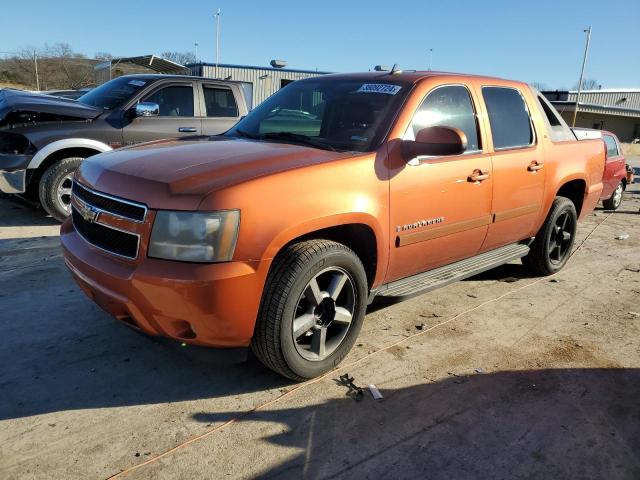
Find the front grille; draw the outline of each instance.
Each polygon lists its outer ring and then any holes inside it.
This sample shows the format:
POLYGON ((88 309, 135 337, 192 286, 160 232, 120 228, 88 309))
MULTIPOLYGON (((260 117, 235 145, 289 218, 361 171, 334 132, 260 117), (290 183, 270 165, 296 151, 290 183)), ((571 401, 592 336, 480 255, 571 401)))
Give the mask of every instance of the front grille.
POLYGON ((77 232, 88 242, 102 249, 114 254, 133 259, 137 257, 139 238, 137 235, 117 230, 101 224, 87 221, 82 216, 74 207, 72 210, 72 216, 73 224, 77 232))
POLYGON ((91 191, 74 181, 72 189, 73 194, 85 202, 90 204, 100 209, 119 216, 140 222, 144 221, 146 213, 146 206, 133 203, 125 200, 91 191))

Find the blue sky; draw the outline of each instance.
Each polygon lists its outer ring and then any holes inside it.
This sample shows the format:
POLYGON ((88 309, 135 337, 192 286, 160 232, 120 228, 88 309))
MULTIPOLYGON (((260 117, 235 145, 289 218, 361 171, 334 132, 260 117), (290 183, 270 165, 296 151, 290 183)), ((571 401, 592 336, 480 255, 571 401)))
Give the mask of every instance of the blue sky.
POLYGON ((271 58, 286 59, 291 68, 314 69, 343 72, 368 70, 375 65, 398 63, 401 68, 427 69, 429 62, 429 49, 433 49, 432 68, 438 70, 496 75, 530 82, 539 81, 553 88, 572 87, 579 75, 585 39, 583 28, 593 25, 592 43, 586 76, 595 79, 605 88, 640 87, 640 58, 638 30, 640 25, 640 4, 639 0, 579 1, 443 1, 348 1, 216 0, 212 1, 138 0, 30 0, 3 7, 0 19, 0 51, 12 51, 21 47, 67 42, 76 50, 91 56, 97 51, 106 51, 118 56, 193 50, 195 41, 199 42, 199 57, 206 61, 215 61, 215 9, 221 8, 221 63, 267 65, 271 58))

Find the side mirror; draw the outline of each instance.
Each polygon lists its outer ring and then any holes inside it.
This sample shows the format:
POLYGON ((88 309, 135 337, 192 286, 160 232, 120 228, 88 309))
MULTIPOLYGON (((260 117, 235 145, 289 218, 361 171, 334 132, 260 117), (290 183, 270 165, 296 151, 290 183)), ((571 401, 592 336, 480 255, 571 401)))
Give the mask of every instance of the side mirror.
POLYGON ((465 133, 461 130, 453 127, 439 126, 433 126, 424 128, 417 132, 415 141, 407 140, 403 140, 402 145, 402 154, 406 161, 409 162, 421 156, 448 156, 461 154, 466 150, 467 144, 467 139, 465 133))
POLYGON ((159 105, 155 103, 151 102, 139 102, 135 107, 135 116, 140 117, 151 117, 159 115, 159 105))

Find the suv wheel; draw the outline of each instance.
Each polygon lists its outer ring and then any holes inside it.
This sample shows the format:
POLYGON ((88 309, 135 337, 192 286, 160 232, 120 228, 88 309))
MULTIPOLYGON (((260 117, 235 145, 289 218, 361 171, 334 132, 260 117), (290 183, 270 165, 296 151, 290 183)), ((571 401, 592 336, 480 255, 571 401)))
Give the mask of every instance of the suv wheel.
POLYGON ((252 349, 256 355, 267 367, 288 378, 299 381, 322 375, 340 363, 350 350, 361 328, 366 310, 367 278, 363 265, 355 253, 343 244, 325 240, 311 240, 292 245, 276 259, 267 281, 252 343, 252 349))
POLYGON ((523 264, 534 272, 541 275, 551 275, 561 270, 568 260, 573 246, 577 229, 577 215, 575 207, 572 201, 564 197, 557 197, 554 201, 547 219, 536 236, 528 255, 522 258, 523 264))
POLYGON ((621 181, 617 186, 612 195, 609 199, 603 201, 603 207, 607 210, 616 210, 620 205, 622 201, 624 186, 621 181))
POLYGON ((63 159, 57 162, 48 168, 41 177, 39 185, 39 196, 40 202, 45 210, 55 219, 62 222, 71 214, 71 192, 73 176, 76 170, 84 159, 77 157, 63 159))

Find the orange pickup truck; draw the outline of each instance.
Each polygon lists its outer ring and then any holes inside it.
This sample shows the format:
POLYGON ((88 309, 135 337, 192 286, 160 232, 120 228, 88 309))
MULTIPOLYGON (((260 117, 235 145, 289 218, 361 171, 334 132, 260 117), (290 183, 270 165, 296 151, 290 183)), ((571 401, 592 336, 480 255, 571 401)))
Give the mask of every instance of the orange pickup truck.
POLYGON ((599 134, 576 136, 544 98, 527 84, 495 78, 431 72, 393 72, 330 75, 293 82, 272 96, 222 136, 160 141, 94 156, 82 163, 74 179, 71 217, 60 229, 66 264, 85 293, 102 308, 134 329, 192 344, 219 347, 249 347, 266 366, 291 379, 300 380, 321 375, 336 366, 350 350, 363 324, 366 307, 375 298, 390 302, 419 294, 517 259, 539 275, 553 274, 565 265, 575 238, 578 219, 590 213, 600 198, 605 157, 604 143, 599 134))

